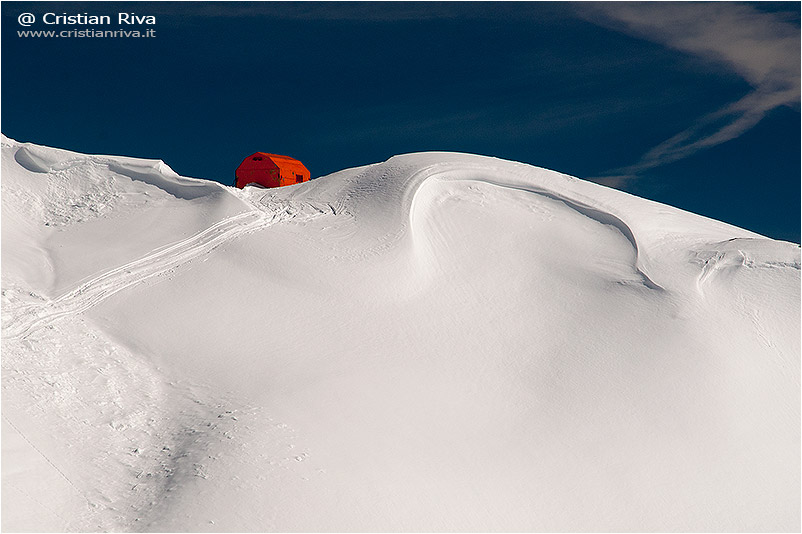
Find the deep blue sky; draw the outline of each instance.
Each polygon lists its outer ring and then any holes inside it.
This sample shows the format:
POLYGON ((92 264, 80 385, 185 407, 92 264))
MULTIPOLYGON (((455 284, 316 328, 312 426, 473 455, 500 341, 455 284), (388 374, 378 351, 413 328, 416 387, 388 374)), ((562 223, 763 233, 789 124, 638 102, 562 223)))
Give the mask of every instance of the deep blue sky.
POLYGON ((14 139, 79 151, 162 159, 180 174, 231 183, 236 165, 255 150, 299 157, 316 177, 349 167, 381 161, 395 154, 431 150, 470 152, 521 161, 594 180, 776 238, 800 242, 799 3, 625 5, 554 3, 158 3, 102 2, 86 3, 2 2, 2 132, 14 139), (20 39, 17 15, 32 12, 38 21, 28 29, 82 29, 88 26, 47 26, 41 23, 43 13, 109 15, 115 22, 118 11, 156 16, 155 39, 20 39))

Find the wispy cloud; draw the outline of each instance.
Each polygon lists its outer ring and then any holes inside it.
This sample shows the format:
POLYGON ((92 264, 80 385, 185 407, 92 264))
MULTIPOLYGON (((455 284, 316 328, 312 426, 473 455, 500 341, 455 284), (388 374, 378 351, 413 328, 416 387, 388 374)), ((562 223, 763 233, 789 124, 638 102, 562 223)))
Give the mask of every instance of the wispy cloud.
POLYGON ((584 18, 597 24, 643 38, 722 65, 741 77, 752 86, 752 91, 740 99, 701 117, 687 128, 649 150, 636 163, 613 170, 596 179, 612 185, 620 185, 647 170, 685 158, 702 150, 736 138, 757 124, 770 110, 782 106, 800 106, 800 31, 798 25, 786 19, 783 14, 762 12, 748 5, 725 2, 702 3, 690 2, 675 3, 649 2, 643 3, 616 2, 583 5, 580 12, 584 18))

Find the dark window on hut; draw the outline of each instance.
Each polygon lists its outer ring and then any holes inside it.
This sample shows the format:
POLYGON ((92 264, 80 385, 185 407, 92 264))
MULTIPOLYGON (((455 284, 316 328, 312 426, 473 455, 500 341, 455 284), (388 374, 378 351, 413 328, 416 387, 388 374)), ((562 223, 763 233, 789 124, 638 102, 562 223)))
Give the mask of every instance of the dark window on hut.
POLYGON ((261 161, 264 159, 261 157, 253 157, 253 160, 256 161, 261 161))

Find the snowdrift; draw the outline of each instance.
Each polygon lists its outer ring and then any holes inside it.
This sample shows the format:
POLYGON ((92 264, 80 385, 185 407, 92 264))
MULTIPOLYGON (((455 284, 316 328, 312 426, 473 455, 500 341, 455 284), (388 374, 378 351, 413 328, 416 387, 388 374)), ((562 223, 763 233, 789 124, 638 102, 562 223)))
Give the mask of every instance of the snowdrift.
POLYGON ((281 189, 236 188, 178 176, 161 161, 84 155, 2 139, 2 526, 3 530, 270 531, 607 531, 642 530, 791 531, 800 529, 800 247, 538 167, 454 152, 409 154, 281 189))

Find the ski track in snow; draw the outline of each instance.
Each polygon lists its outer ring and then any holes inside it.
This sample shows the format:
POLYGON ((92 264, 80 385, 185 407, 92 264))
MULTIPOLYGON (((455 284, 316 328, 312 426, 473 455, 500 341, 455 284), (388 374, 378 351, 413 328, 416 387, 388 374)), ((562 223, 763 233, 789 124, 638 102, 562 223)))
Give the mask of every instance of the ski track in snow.
POLYGON ((10 340, 24 338, 34 331, 63 317, 82 313, 117 293, 137 284, 172 271, 213 250, 222 244, 268 227, 279 222, 294 218, 301 214, 304 220, 325 214, 326 210, 316 209, 307 214, 304 209, 289 204, 281 205, 266 202, 255 204, 253 210, 228 217, 187 238, 159 248, 144 256, 84 281, 76 288, 47 303, 22 306, 2 326, 4 339, 10 340))

